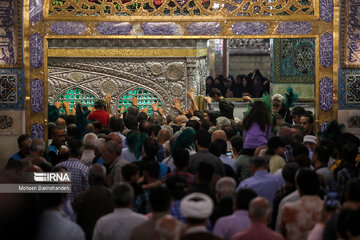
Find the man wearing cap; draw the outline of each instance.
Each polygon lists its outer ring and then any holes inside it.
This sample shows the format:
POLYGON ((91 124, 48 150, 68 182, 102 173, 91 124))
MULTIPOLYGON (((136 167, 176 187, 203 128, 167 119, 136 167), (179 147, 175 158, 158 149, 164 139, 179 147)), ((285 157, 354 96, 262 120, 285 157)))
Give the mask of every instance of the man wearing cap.
POLYGON ((308 148, 309 152, 309 159, 312 160, 313 156, 313 154, 315 150, 317 143, 317 137, 312 135, 306 135, 305 137, 304 135, 303 144, 308 148))
POLYGON ((95 111, 91 113, 88 117, 88 120, 93 121, 97 120, 98 121, 104 126, 107 127, 109 126, 109 116, 108 112, 105 111, 106 107, 106 103, 104 100, 100 99, 99 99, 95 101, 94 105, 95 111))
POLYGON ((188 195, 183 198, 180 204, 180 208, 183 215, 186 219, 187 223, 187 229, 184 234, 181 240, 200 240, 204 239, 209 240, 220 240, 220 238, 208 232, 205 226, 207 220, 213 210, 214 204, 211 198, 206 195, 202 193, 195 192, 188 195))

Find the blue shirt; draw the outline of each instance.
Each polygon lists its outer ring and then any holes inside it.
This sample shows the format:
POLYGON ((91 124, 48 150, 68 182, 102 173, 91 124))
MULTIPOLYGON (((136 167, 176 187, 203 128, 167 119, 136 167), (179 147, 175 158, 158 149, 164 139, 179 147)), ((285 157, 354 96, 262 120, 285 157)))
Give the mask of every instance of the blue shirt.
POLYGON ((242 181, 237 188, 237 191, 244 188, 248 188, 254 190, 258 195, 259 196, 263 197, 269 200, 270 204, 272 204, 273 200, 278 189, 279 189, 284 185, 284 181, 281 176, 269 174, 267 170, 258 170, 253 176, 242 181))
POLYGON ((24 157, 21 156, 21 152, 19 152, 15 153, 14 155, 12 155, 10 159, 19 160, 23 159, 24 157))

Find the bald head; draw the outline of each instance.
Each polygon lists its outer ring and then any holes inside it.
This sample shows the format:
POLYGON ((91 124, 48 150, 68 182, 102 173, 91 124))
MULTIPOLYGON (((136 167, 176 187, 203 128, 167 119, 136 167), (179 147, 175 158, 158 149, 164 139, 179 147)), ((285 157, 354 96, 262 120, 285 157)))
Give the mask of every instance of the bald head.
POLYGON ((108 139, 118 142, 122 147, 122 139, 117 133, 111 132, 113 133, 109 133, 107 137, 108 137, 108 139))
POLYGON ((225 132, 222 130, 217 130, 213 132, 212 137, 212 142, 216 140, 217 139, 222 139, 226 141, 227 141, 227 137, 225 132))
POLYGON ((171 216, 170 215, 166 215, 162 217, 156 222, 155 230, 159 237, 159 239, 166 240, 178 240, 180 236, 180 233, 181 227, 177 220, 171 216))
POLYGON ((252 221, 262 221, 267 222, 269 215, 270 217, 271 209, 270 204, 268 200, 262 197, 257 197, 253 199, 252 199, 249 205, 249 216, 252 221))
POLYGON ((171 135, 170 131, 166 128, 164 128, 160 130, 158 134, 157 140, 159 144, 163 144, 167 141, 170 140, 171 135))
POLYGON ((57 124, 55 125, 60 125, 64 127, 66 127, 66 123, 65 119, 61 118, 58 118, 55 123, 57 124))

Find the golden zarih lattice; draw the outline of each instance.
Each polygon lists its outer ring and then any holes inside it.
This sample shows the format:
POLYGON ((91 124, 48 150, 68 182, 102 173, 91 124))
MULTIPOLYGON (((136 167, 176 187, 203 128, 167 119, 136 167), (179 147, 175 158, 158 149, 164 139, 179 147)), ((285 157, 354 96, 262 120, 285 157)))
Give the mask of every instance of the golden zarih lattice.
POLYGON ((315 0, 192 0, 102 0, 67 0, 55 1, 49 0, 48 16, 74 16, 130 16, 134 17, 151 16, 156 17, 171 16, 175 18, 182 18, 187 16, 192 17, 202 17, 221 16, 225 18, 230 17, 250 16, 303 15, 314 15, 314 10, 315 0))

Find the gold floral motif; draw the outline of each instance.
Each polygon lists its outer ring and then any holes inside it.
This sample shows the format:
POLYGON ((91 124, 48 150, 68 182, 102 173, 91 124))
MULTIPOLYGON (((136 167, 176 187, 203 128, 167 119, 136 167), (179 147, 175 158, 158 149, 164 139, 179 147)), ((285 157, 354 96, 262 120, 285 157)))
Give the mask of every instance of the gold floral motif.
POLYGON ((315 0, 264 0, 260 1, 246 0, 154 0, 140 0, 118 1, 99 0, 95 2, 87 0, 67 0, 55 1, 45 0, 45 16, 55 17, 62 16, 72 16, 80 18, 85 16, 100 17, 108 16, 125 17, 136 17, 130 20, 134 21, 139 17, 150 17, 159 19, 169 16, 182 20, 188 17, 207 17, 210 19, 215 16, 228 17, 257 16, 265 16, 267 17, 281 15, 281 16, 296 15, 313 15, 315 10, 315 0))

